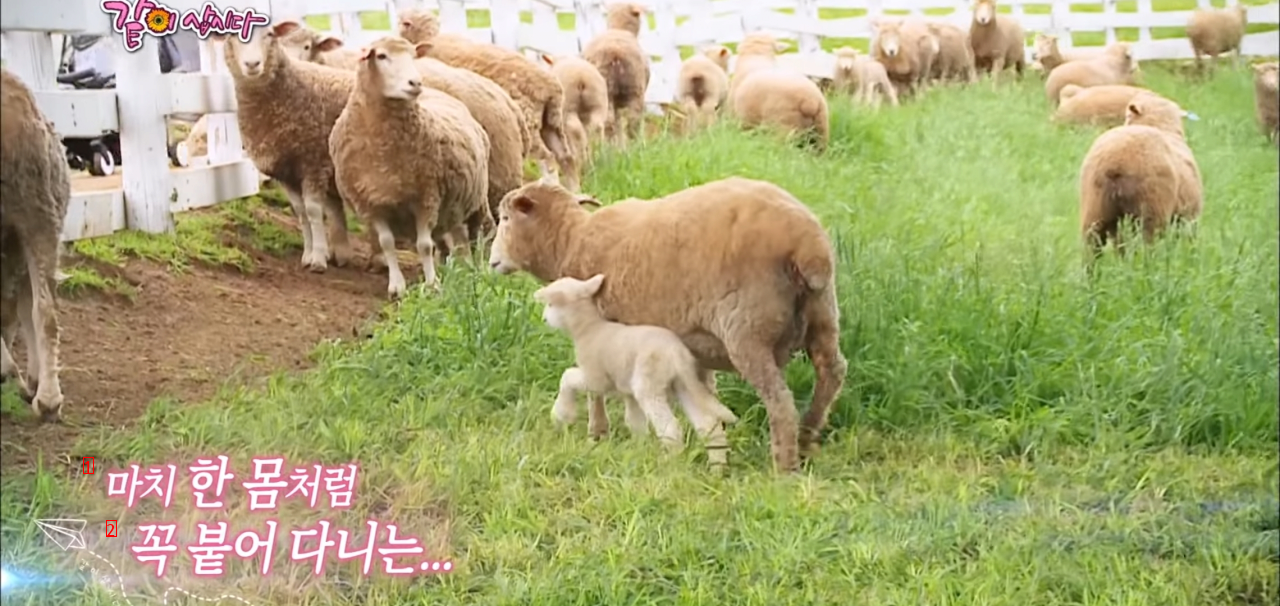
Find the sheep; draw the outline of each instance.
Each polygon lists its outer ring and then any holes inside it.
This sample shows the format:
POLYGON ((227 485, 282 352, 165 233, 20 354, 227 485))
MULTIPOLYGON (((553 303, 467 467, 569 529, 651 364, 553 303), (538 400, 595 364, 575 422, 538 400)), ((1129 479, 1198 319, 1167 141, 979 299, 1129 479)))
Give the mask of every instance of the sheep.
POLYGON ((521 109, 523 122, 528 131, 530 148, 527 153, 537 160, 541 172, 544 176, 550 174, 547 163, 552 160, 556 162, 567 187, 576 190, 579 186, 578 166, 570 148, 564 130, 564 91, 558 80, 551 74, 528 61, 519 53, 490 44, 476 43, 461 35, 441 33, 437 16, 424 9, 409 9, 401 12, 398 35, 413 44, 427 44, 427 55, 454 67, 469 70, 487 78, 504 89, 521 109))
POLYGON ((0 172, 4 176, 0 181, 0 380, 14 378, 20 393, 45 422, 59 420, 64 399, 59 376, 60 330, 56 297, 55 277, 58 272, 60 238, 71 193, 70 175, 66 165, 66 152, 57 133, 41 111, 30 88, 9 70, 0 68, 0 172), (19 325, 23 333, 27 366, 25 380, 9 350, 19 325))
POLYGON ((695 124, 704 126, 713 122, 717 111, 727 98, 729 81, 728 70, 729 49, 720 45, 712 45, 691 56, 683 62, 677 76, 676 99, 685 114, 691 117, 695 124))
POLYGON ((1085 88, 1072 84, 1065 85, 1060 94, 1061 101, 1052 118, 1057 123, 1085 124, 1110 128, 1123 125, 1130 101, 1138 94, 1151 92, 1142 88, 1124 85, 1104 85, 1085 88))
POLYGON ((329 259, 339 266, 346 265, 352 256, 343 201, 335 185, 333 164, 327 149, 328 137, 354 83, 354 75, 349 72, 295 60, 279 41, 302 27, 298 22, 286 20, 256 31, 248 43, 226 35, 217 35, 224 43, 226 65, 233 78, 238 106, 237 121, 246 152, 259 171, 273 178, 284 189, 299 220, 303 242, 302 265, 313 272, 325 272, 329 259))
POLYGON ((833 53, 836 58, 833 86, 844 93, 853 93, 856 101, 878 107, 883 95, 894 107, 899 104, 896 91, 890 80, 883 64, 859 53, 856 49, 847 46, 838 48, 833 53))
POLYGON ((817 84, 801 73, 786 68, 775 67, 757 70, 736 89, 733 99, 734 112, 744 127, 749 128, 765 125, 771 125, 793 133, 806 132, 820 154, 826 150, 829 138, 829 113, 827 101, 817 84))
POLYGON ((1061 64, 1050 73, 1045 82, 1046 97, 1056 107, 1060 101, 1062 88, 1069 84, 1074 84, 1082 88, 1112 84, 1133 85, 1137 65, 1134 60, 1128 43, 1119 42, 1108 46, 1103 54, 1093 59, 1073 61, 1061 64))
POLYGON ((1174 221, 1192 222, 1200 215, 1202 204, 1202 181, 1196 161, 1185 141, 1182 119, 1186 114, 1175 102, 1146 91, 1135 96, 1127 106, 1125 123, 1098 136, 1086 154, 1079 174, 1081 231, 1095 258, 1108 241, 1120 242, 1119 223, 1126 218, 1134 219, 1141 225, 1145 241, 1149 242, 1174 221))
POLYGON ((796 471, 799 459, 814 456, 832 404, 842 388, 847 364, 840 350, 834 252, 831 239, 815 215, 789 192, 771 183, 732 176, 685 189, 658 199, 621 201, 591 213, 584 206, 601 206, 593 198, 574 194, 553 183, 534 182, 508 194, 503 201, 496 235, 491 245, 490 268, 501 275, 523 270, 545 284, 566 276, 585 279, 600 273, 610 277, 595 298, 604 316, 614 322, 661 326, 676 333, 695 356, 706 380, 714 370, 736 371, 759 392, 769 414, 772 457, 778 470, 796 471), (798 428, 793 396, 785 383, 782 367, 797 349, 805 349, 816 373, 812 403, 798 428))
POLYGON ((1274 62, 1267 62, 1254 65, 1255 98, 1256 116, 1260 127, 1268 139, 1280 145, 1280 63, 1274 62))
POLYGON ((1105 49, 1101 47, 1076 48, 1064 52, 1059 49, 1057 35, 1037 33, 1035 37, 1033 55, 1042 68, 1042 76, 1046 77, 1061 64, 1072 61, 1089 60, 1099 57, 1105 49))
POLYGON ((921 92, 932 72, 934 60, 940 48, 939 40, 932 35, 924 22, 916 19, 876 18, 870 24, 876 34, 871 50, 872 57, 884 66, 891 82, 905 95, 912 95, 921 92))
POLYGON ((600 397, 607 393, 621 395, 626 403, 626 422, 634 435, 645 435, 650 423, 669 452, 679 452, 683 446, 682 430, 671 411, 668 398, 674 394, 697 431, 706 441, 710 466, 722 470, 727 463, 728 442, 722 424, 737 422, 737 417, 721 403, 703 381, 696 359, 675 333, 659 326, 627 325, 606 320, 593 301, 606 276, 598 274, 585 281, 569 277, 560 278, 534 292, 533 299, 544 305, 543 318, 550 327, 568 333, 574 344, 576 365, 563 371, 552 413, 555 421, 562 426, 572 424, 576 413, 576 395, 585 390, 600 397))
POLYGON ((607 10, 607 29, 585 45, 581 54, 584 59, 593 65, 606 80, 609 100, 609 118, 606 129, 612 139, 620 144, 626 138, 634 138, 638 136, 645 110, 645 96, 650 78, 650 70, 648 58, 639 43, 638 36, 644 8, 634 4, 611 4, 607 10))
POLYGON ((575 157, 585 164, 590 157, 588 139, 602 137, 609 114, 609 100, 606 80, 592 64, 577 56, 567 55, 556 57, 542 53, 540 56, 560 82, 565 92, 564 118, 565 130, 575 157))
POLYGON ((458 228, 486 206, 490 146, 486 134, 462 102, 438 90, 422 87, 422 76, 414 60, 425 54, 426 48, 392 35, 375 40, 362 54, 355 86, 329 137, 328 148, 332 156, 337 186, 344 199, 354 207, 376 234, 389 274, 388 294, 393 298, 401 297, 407 287, 396 256, 394 231, 411 219, 426 286, 439 288, 434 256, 435 240, 458 228))
POLYGON ((972 49, 969 44, 968 33, 959 27, 945 23, 930 22, 925 25, 938 42, 939 50, 933 64, 931 78, 942 81, 957 81, 971 83, 976 82, 976 71, 972 49))
POLYGON ((1015 68, 1018 80, 1022 77, 1025 67, 1025 33, 1020 23, 1012 17, 998 14, 996 0, 977 0, 973 8, 973 14, 969 34, 970 45, 973 52, 976 69, 990 72, 994 86, 998 85, 1000 74, 1006 68, 1011 66, 1015 68))
POLYGON ((1216 64, 1218 55, 1233 51, 1233 64, 1238 65, 1240 60, 1241 42, 1246 31, 1247 21, 1247 10, 1244 5, 1238 4, 1224 9, 1198 8, 1192 12, 1186 27, 1186 32, 1194 53, 1197 68, 1204 69, 1203 56, 1208 55, 1216 64))
POLYGON ((726 109, 733 112, 733 101, 737 88, 753 72, 757 70, 774 67, 776 63, 776 54, 788 48, 787 44, 778 40, 771 34, 760 32, 747 34, 738 46, 736 63, 729 80, 729 86, 726 97, 726 109))

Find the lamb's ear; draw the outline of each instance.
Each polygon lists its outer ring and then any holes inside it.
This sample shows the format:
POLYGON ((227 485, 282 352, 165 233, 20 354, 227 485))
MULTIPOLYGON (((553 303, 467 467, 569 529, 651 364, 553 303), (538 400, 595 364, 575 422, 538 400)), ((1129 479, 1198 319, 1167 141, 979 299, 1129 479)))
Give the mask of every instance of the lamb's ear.
POLYGON ((301 24, 299 22, 292 20, 286 20, 274 24, 271 31, 277 36, 281 37, 286 36, 300 28, 301 24))
POLYGON ((429 40, 428 42, 423 42, 415 45, 415 58, 422 58, 427 56, 430 51, 432 44, 429 40))
POLYGON ((1131 101, 1126 108, 1126 122, 1128 122, 1135 118, 1141 117, 1144 113, 1144 109, 1139 101, 1131 101))
POLYGON ((597 274, 584 282, 584 288, 587 294, 594 295, 599 291, 605 276, 602 274, 597 274))
POLYGON ((593 206, 596 208, 600 208, 602 207, 601 203, 592 197, 584 195, 577 196, 577 203, 581 206, 593 206))
POLYGON ((511 209, 522 215, 530 215, 534 210, 536 205, 533 199, 526 195, 520 195, 511 200, 511 209))
POLYGON ((331 36, 329 36, 322 39, 316 43, 314 49, 320 52, 327 52, 335 50, 343 46, 343 42, 341 39, 331 36))

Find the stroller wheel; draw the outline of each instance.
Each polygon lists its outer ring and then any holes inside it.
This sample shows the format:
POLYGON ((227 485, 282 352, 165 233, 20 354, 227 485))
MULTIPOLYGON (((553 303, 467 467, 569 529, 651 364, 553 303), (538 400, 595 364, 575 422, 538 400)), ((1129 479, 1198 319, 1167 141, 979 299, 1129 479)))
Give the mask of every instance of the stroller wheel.
POLYGON ((93 146, 94 153, 89 168, 90 174, 94 176, 105 176, 112 175, 116 169, 116 164, 114 156, 106 145, 100 142, 96 142, 93 146))
POLYGON ((169 156, 174 167, 184 168, 190 166, 190 152, 187 143, 185 142, 179 142, 169 147, 169 156))

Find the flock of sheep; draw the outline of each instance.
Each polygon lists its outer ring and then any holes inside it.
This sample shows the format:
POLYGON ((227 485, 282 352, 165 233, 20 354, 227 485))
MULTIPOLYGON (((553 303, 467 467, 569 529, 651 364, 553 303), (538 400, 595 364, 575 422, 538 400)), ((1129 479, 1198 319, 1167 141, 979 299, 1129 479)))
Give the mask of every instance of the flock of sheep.
MULTIPOLYGON (((526 60, 520 53, 441 31, 436 15, 416 9, 401 14, 396 33, 357 51, 294 21, 279 21, 247 42, 223 38, 226 64, 235 82, 239 125, 248 157, 286 192, 303 234, 302 265, 316 272, 352 261, 345 208, 354 209, 368 227, 373 265, 386 265, 392 298, 408 288, 396 255, 397 241, 413 241, 428 286, 438 288, 436 254, 466 256, 473 245, 492 234, 489 264, 497 273, 528 272, 546 285, 535 293, 547 323, 568 333, 575 343, 578 364, 564 372, 552 416, 563 424, 574 421, 576 393, 589 392, 589 433, 596 438, 608 431, 604 394, 623 396, 628 428, 642 434, 653 428, 672 449, 683 444, 667 398, 674 393, 708 447, 711 465, 723 467, 728 447, 722 426, 736 417, 716 400, 714 370, 737 372, 757 391, 768 412, 774 465, 787 472, 815 453, 832 404, 842 389, 847 363, 840 350, 835 257, 827 231, 804 203, 773 183, 737 177, 705 183, 652 200, 626 199, 607 206, 577 191, 593 145, 608 141, 620 147, 640 135, 650 64, 637 39, 645 9, 621 3, 608 7, 608 30, 586 46, 581 55, 526 60), (798 350, 805 351, 817 374, 811 405, 801 418, 781 369, 798 350), (537 162, 543 179, 524 184, 523 161, 537 162)), ((1082 233, 1096 249, 1117 237, 1120 219, 1135 218, 1149 240, 1175 220, 1195 220, 1202 204, 1199 170, 1182 134, 1185 112, 1175 102, 1133 85, 1136 63, 1124 42, 1080 56, 1061 54, 1052 36, 1036 36, 1036 58, 1057 120, 1108 125, 1082 162, 1080 188, 1082 233)), ((57 419, 63 399, 58 380, 58 329, 54 297, 58 239, 71 188, 58 138, 21 81, 3 72, 3 226, 0 340, 4 378, 13 378, 41 416, 57 419), (19 322, 28 351, 25 380, 9 352, 19 322)), ((864 104, 899 103, 940 84, 976 82, 979 72, 990 72, 995 87, 1006 68, 1024 72, 1024 30, 1013 17, 997 14, 995 0, 976 0, 970 29, 914 17, 877 19, 870 54, 839 48, 832 84, 864 104)), ((727 113, 748 129, 765 126, 807 132, 819 153, 828 145, 828 100, 814 80, 775 61, 783 45, 766 33, 753 33, 741 42, 731 74, 729 49, 713 45, 683 62, 674 107, 696 129, 727 113)), ((1188 30, 1197 58, 1239 51, 1245 21, 1243 8, 1196 11, 1188 30)), ((1258 118, 1269 137, 1277 139, 1277 65, 1256 65, 1258 118)), ((189 140, 198 156, 203 125, 197 124, 189 140)))

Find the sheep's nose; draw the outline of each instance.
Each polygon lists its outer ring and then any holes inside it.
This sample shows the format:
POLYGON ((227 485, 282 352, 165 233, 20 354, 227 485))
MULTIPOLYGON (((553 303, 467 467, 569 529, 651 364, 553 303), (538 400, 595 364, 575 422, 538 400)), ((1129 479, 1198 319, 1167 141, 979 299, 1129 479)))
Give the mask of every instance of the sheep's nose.
POLYGON ((488 263, 490 267, 495 269, 500 265, 500 261, 496 260, 493 260, 488 263))
POLYGON ((422 87, 421 80, 413 79, 408 82, 409 86, 414 89, 418 89, 422 87))
POLYGON ((252 70, 257 68, 261 65, 261 61, 244 61, 245 68, 252 70))

